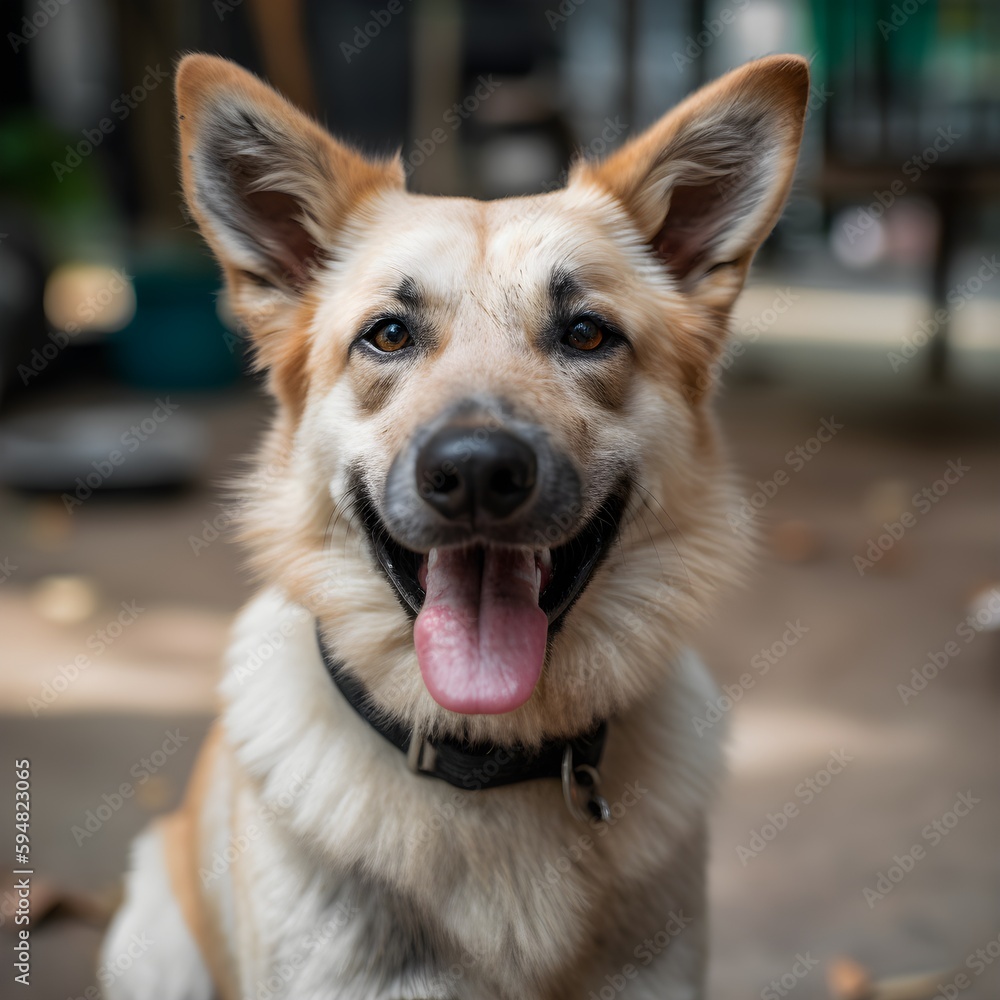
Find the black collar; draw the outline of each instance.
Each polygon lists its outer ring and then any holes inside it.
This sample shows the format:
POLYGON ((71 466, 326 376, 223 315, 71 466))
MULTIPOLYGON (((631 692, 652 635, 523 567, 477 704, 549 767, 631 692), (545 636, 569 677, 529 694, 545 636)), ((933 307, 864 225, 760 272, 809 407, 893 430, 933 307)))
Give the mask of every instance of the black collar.
POLYGON ((424 739, 413 746, 412 728, 393 721, 373 707, 364 685, 330 653, 317 626, 317 639, 325 667, 337 688, 353 708, 368 724, 407 756, 410 767, 414 772, 438 778, 456 787, 469 790, 492 788, 523 781, 544 778, 558 778, 562 780, 568 803, 572 807, 580 785, 584 788, 584 803, 592 814, 600 818, 607 806, 597 794, 597 769, 603 750, 608 725, 604 720, 589 732, 571 740, 548 740, 536 751, 485 744, 476 745, 450 737, 424 739))

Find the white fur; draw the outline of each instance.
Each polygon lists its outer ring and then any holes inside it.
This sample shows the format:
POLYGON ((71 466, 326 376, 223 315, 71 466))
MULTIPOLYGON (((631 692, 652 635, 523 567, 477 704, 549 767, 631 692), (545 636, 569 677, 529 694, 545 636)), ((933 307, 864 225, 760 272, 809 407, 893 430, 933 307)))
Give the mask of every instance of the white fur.
POLYGON ((127 880, 125 902, 116 915, 101 948, 99 978, 107 1000, 212 1000, 214 993, 212 982, 173 895, 164 865, 160 829, 154 825, 143 833, 133 845, 131 870, 127 880))

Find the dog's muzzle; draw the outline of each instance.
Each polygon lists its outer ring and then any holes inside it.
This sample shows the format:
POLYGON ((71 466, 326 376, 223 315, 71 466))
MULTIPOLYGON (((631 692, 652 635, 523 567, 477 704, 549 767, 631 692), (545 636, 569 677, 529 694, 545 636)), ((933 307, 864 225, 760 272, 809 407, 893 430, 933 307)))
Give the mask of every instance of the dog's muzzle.
POLYGON ((542 673, 552 631, 586 585, 616 536, 629 496, 629 478, 619 471, 600 503, 585 505, 578 468, 541 425, 515 417, 501 402, 487 407, 471 399, 449 410, 428 427, 420 429, 391 466, 380 503, 360 485, 357 493, 376 559, 408 609, 415 613, 414 644, 423 679, 431 695, 442 707, 461 714, 496 714, 515 710, 530 698, 542 673))

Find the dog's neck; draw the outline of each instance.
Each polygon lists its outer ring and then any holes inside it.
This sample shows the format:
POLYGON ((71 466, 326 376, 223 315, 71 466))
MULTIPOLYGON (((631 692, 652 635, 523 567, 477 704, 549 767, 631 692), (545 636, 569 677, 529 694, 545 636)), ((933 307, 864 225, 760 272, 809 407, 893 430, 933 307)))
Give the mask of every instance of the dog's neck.
POLYGON ((452 737, 435 737, 415 733, 412 726, 392 719, 374 705, 364 685, 329 648, 317 626, 316 635, 325 668, 339 692, 372 729, 406 755, 409 767, 415 774, 433 777, 465 790, 486 790, 524 781, 551 778, 561 779, 570 810, 583 810, 601 820, 607 805, 598 793, 598 767, 603 751, 608 723, 603 720, 586 732, 570 739, 547 740, 537 749, 527 750, 522 747, 472 743, 452 737))

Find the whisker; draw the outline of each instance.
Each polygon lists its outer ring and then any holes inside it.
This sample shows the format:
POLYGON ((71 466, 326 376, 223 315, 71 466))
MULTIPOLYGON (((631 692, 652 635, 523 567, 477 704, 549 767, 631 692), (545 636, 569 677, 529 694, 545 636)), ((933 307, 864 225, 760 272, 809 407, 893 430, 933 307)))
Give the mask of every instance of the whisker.
POLYGON ((669 513, 651 492, 636 480, 633 480, 634 485, 653 501, 659 507, 670 526, 669 531, 656 513, 643 498, 643 504, 656 521, 664 535, 671 545, 684 572, 689 592, 693 591, 690 574, 675 540, 675 536, 683 540, 684 536, 669 513))
POLYGON ((664 572, 661 557, 645 517, 645 511, 653 512, 644 498, 642 498, 642 505, 641 513, 643 513, 642 522, 654 552, 657 556, 661 578, 664 572))
POLYGON ((342 509, 335 507, 328 519, 324 532, 324 546, 331 541, 341 517, 343 513, 342 509))

